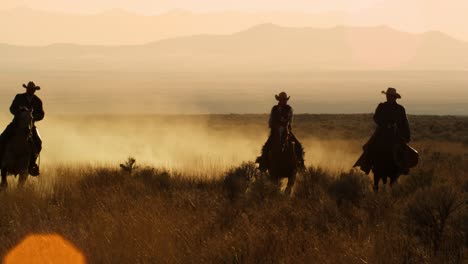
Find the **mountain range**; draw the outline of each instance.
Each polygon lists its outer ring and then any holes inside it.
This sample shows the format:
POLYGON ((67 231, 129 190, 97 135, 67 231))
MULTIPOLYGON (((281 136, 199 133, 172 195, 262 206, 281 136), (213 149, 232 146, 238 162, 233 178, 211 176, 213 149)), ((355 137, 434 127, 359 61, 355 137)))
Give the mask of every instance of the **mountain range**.
POLYGON ((0 45, 1 69, 22 69, 26 68, 39 69, 104 70, 112 69, 157 70, 211 70, 215 69, 272 70, 468 70, 468 43, 435 31, 416 34, 401 32, 385 26, 371 27, 345 27, 341 26, 328 28, 296 27, 285 27, 272 24, 263 24, 232 34, 205 34, 170 38, 141 45, 104 46, 92 45, 58 44, 31 47, 4 44, 0 45))
POLYGON ((232 34, 260 24, 270 23, 286 27, 304 27, 327 28, 338 26, 357 27, 369 27, 385 25, 400 31, 418 33, 434 30, 439 31, 468 42, 468 31, 465 26, 464 19, 468 4, 463 0, 448 4, 443 2, 431 0, 417 0, 409 1, 397 0, 395 1, 384 1, 369 8, 365 8, 351 12, 339 9, 335 11, 322 11, 318 13, 312 13, 293 11, 250 11, 228 11, 196 12, 182 9, 170 10, 163 13, 151 15, 144 15, 120 9, 105 10, 95 14, 66 13, 54 12, 25 8, 19 8, 0 10, 0 43, 31 46, 46 45, 57 43, 69 43, 83 45, 138 45, 169 38, 203 34, 232 34))
POLYGON ((263 13, 224 12, 210 13, 195 13, 181 9, 173 10, 162 14, 150 16, 142 15, 119 9, 114 9, 92 15, 55 13, 24 8, 0 11, 0 29, 0 43, 31 46, 44 45, 59 43, 69 43, 83 45, 137 45, 170 38, 201 34, 231 34, 259 24, 274 23, 279 25, 295 27, 307 25, 312 25, 316 27, 331 27, 340 24, 344 24, 344 14, 337 12, 315 14, 279 12, 263 13))

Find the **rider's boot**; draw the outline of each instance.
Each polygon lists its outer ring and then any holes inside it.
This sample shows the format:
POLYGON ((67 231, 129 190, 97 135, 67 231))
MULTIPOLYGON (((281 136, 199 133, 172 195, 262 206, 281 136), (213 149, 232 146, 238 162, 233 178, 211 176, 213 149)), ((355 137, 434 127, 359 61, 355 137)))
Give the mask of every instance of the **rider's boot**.
POLYGON ((36 162, 38 155, 35 153, 32 155, 31 156, 29 170, 29 174, 32 176, 38 176, 40 174, 39 167, 36 163, 36 162))

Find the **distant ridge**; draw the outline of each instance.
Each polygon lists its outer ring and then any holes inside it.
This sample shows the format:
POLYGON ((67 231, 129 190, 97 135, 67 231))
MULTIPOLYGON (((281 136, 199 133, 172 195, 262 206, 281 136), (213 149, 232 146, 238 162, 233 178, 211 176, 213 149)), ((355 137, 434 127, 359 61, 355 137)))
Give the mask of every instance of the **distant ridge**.
POLYGON ((378 69, 407 70, 468 70, 468 56, 460 56, 468 53, 468 43, 453 38, 443 33, 434 31, 418 34, 401 32, 386 26, 368 27, 352 27, 338 26, 330 28, 294 27, 286 27, 268 23, 264 23, 236 33, 219 35, 205 34, 171 38, 142 45, 112 46, 98 46, 67 44, 56 44, 39 47, 27 47, 8 45, 0 45, 1 67, 23 67, 25 62, 32 67, 55 67, 84 68, 88 69, 113 67, 142 69, 146 68, 183 69, 216 69, 220 68, 233 69, 263 69, 282 70, 335 69, 372 70, 378 69))

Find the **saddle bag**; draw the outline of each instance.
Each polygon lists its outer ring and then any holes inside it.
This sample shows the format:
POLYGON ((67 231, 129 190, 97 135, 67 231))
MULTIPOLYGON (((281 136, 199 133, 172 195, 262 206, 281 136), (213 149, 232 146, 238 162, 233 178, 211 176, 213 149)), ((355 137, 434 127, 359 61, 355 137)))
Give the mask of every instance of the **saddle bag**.
POLYGON ((394 159, 397 165, 403 171, 408 173, 409 169, 414 168, 419 162, 419 152, 407 144, 398 144, 394 149, 393 156, 394 154, 394 159))

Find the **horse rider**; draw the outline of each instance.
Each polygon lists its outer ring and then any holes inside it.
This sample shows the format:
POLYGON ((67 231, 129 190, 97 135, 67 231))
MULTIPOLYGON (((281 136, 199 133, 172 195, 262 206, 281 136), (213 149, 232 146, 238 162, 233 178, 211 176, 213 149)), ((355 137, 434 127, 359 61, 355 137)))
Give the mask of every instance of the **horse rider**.
POLYGON ((379 104, 373 117, 377 127, 372 137, 364 147, 365 152, 358 161, 355 166, 360 166, 363 171, 367 173, 372 169, 375 175, 380 175, 385 184, 387 176, 394 182, 401 174, 408 174, 409 168, 404 165, 406 161, 402 161, 405 157, 398 156, 396 151, 399 147, 407 145, 411 139, 411 134, 405 108, 401 105, 397 103, 397 99, 402 98, 395 88, 390 87, 385 91, 381 92, 386 95, 386 102, 379 104))
POLYGON ((256 161, 259 165, 259 169, 262 171, 266 171, 268 166, 267 162, 268 162, 267 154, 271 148, 273 131, 280 131, 289 132, 289 136, 291 140, 295 142, 296 152, 298 159, 300 169, 305 169, 304 160, 304 153, 303 148, 301 144, 292 132, 293 108, 287 103, 290 98, 284 91, 278 94, 280 95, 275 95, 275 97, 278 102, 278 104, 274 106, 271 111, 269 121, 270 135, 268 139, 262 149, 262 155, 258 157, 256 161))
POLYGON ((32 154, 30 159, 29 174, 33 176, 39 175, 39 168, 36 162, 42 148, 42 141, 39 135, 34 123, 43 119, 45 114, 43 110, 42 100, 37 96, 35 94, 36 91, 40 90, 40 86, 36 86, 34 82, 30 81, 27 85, 23 84, 23 86, 26 90, 26 92, 21 94, 17 94, 14 99, 10 107, 10 111, 15 117, 11 123, 7 127, 0 137, 0 161, 2 160, 5 150, 6 144, 13 134, 16 123, 16 117, 19 113, 21 109, 26 108, 32 111, 33 120, 32 137, 32 142, 33 149, 32 154))

